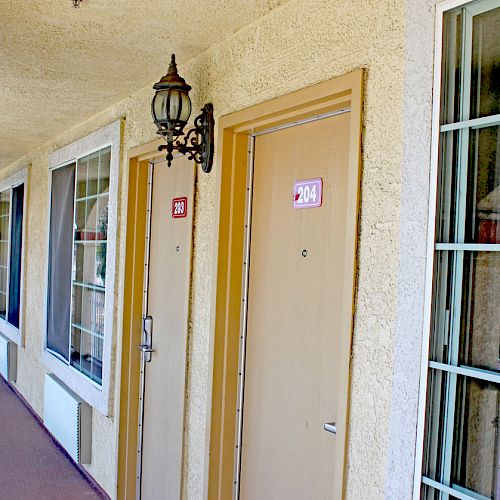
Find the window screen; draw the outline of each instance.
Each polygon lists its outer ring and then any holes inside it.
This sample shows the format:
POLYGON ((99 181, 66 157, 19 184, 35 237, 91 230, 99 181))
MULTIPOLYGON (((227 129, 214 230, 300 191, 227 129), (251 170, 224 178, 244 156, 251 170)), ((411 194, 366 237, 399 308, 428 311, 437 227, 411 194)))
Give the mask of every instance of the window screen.
POLYGON ((75 163, 52 171, 52 182, 50 224, 49 255, 48 298, 47 311, 47 348, 57 353, 67 360, 69 359, 69 333, 71 298, 72 243, 73 238, 75 163))
POLYGON ((24 199, 24 184, 12 188, 12 213, 11 232, 9 285, 8 308, 8 322, 19 329, 20 319, 21 280, 22 250, 23 215, 24 199))

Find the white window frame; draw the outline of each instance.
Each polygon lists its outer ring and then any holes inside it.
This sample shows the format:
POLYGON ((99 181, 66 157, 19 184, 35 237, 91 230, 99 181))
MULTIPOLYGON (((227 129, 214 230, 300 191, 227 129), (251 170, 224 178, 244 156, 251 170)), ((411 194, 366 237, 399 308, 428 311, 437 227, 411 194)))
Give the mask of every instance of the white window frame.
MULTIPOLYGON (((24 183, 23 212, 22 241, 21 259, 20 290, 19 319, 19 329, 2 318, 0 318, 0 333, 19 346, 23 345, 24 317, 24 297, 25 293, 24 278, 24 265, 26 242, 26 219, 28 191, 27 186, 28 168, 26 167, 5 178, 0 180, 0 192, 17 187, 24 183)), ((10 250, 12 215, 12 202, 10 208, 9 231, 9 260, 10 258, 10 250)))
MULTIPOLYGON (((47 252, 45 280, 45 316, 43 361, 47 370, 55 375, 72 390, 99 412, 107 416, 111 414, 110 388, 112 360, 112 351, 115 322, 114 312, 115 300, 115 282, 117 274, 116 264, 117 248, 117 223, 118 205, 119 171, 121 144, 121 120, 117 120, 93 133, 54 152, 49 157, 49 179, 48 214, 50 210, 52 190, 52 171, 76 162, 78 159, 107 147, 111 147, 109 197, 108 227, 107 238, 106 267, 105 310, 103 352, 102 385, 96 383, 72 366, 69 361, 47 348, 47 332, 49 256, 47 252)), ((49 248, 50 234, 50 216, 47 227, 47 248, 49 248)))
MULTIPOLYGON (((490 126, 492 120, 496 123, 496 117, 489 117, 485 119, 468 120, 450 125, 440 125, 443 45, 443 22, 445 12, 473 3, 475 0, 446 0, 436 5, 435 37, 434 52, 434 74, 431 141, 431 160, 428 222, 424 314, 422 342, 420 384, 419 391, 418 416, 414 476, 413 499, 419 499, 422 485, 422 473, 428 378, 429 368, 431 364, 438 368, 439 363, 429 362, 433 296, 434 264, 435 251, 440 249, 471 250, 482 250, 485 245, 469 244, 436 244, 435 234, 436 224, 437 194, 439 163, 440 133, 450 130, 472 126, 490 126)), ((446 487, 428 479, 425 483, 439 490, 453 498, 458 498, 464 500, 475 500, 483 497, 467 490, 460 491, 446 487)), ((485 6, 484 11, 490 10, 489 5, 493 6, 497 5, 497 0, 484 0, 485 6)), ((500 245, 488 244, 488 251, 500 250, 500 245)), ((499 377, 495 376, 493 381, 497 382, 499 377)), ((477 377, 487 380, 491 378, 477 377)), ((448 365, 446 371, 451 371, 448 365)), ((470 367, 470 370, 478 371, 470 367)))

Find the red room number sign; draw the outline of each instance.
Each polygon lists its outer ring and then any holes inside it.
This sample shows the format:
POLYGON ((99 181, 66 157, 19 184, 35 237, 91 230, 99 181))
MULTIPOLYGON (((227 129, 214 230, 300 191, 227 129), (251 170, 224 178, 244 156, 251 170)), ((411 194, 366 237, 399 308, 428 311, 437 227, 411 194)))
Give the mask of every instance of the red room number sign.
POLYGON ((174 198, 172 202, 172 217, 175 218, 183 218, 187 216, 187 197, 182 197, 178 198, 174 198))

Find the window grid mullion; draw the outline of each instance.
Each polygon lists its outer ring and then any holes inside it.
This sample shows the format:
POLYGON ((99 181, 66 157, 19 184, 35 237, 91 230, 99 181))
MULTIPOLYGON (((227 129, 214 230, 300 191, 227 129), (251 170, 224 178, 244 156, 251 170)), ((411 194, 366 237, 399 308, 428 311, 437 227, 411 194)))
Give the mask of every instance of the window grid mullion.
POLYGON ((435 361, 429 361, 429 368, 432 369, 448 373, 453 373, 473 379, 477 380, 481 380, 497 384, 500 384, 500 373, 490 370, 467 365, 461 365, 455 366, 435 361))
POLYGON ((73 225, 72 232, 71 263, 72 274, 71 277, 70 308, 70 319, 68 327, 69 328, 68 343, 68 363, 71 367, 71 357, 72 335, 73 313, 73 300, 74 295, 73 290, 73 271, 75 264, 75 232, 77 212, 76 202, 78 174, 79 166, 79 159, 76 160, 75 170, 73 192, 73 225))
MULTIPOLYGON (((455 242, 463 243, 465 239, 465 223, 467 207, 467 180, 469 137, 469 129, 461 129, 459 133, 459 151, 457 161, 457 193, 455 209, 457 214, 454 231, 455 242)), ((453 442, 455 423, 455 415, 457 391, 457 373, 448 373, 446 386, 445 430, 444 443, 442 459, 442 474, 441 481, 446 485, 451 485, 451 473, 453 458, 453 442)), ((456 366, 458 362, 458 357, 460 337, 460 324, 464 251, 456 251, 453 261, 453 286, 451 306, 450 331, 450 342, 448 358, 448 363, 456 366)), ((460 105, 460 121, 468 120, 470 115, 470 71, 472 44, 472 18, 462 8, 462 30, 464 42, 462 46, 462 69, 460 105)), ((442 496, 446 500, 450 497, 445 491, 442 496)))
MULTIPOLYGON (((468 162, 469 138, 469 128, 459 130, 459 147, 456 167, 457 171, 457 192, 455 210, 457 215, 455 219, 454 238, 455 242, 461 243, 465 242, 465 236, 467 201, 468 162)), ((461 317, 464 251, 454 251, 452 293, 450 323, 450 343, 448 355, 448 364, 458 366, 461 317)), ((457 373, 449 373, 447 378, 445 412, 444 419, 445 423, 444 427, 445 431, 442 459, 442 475, 441 480, 446 486, 451 484, 453 452, 457 388, 457 373)), ((472 17, 462 8, 462 31, 463 35, 461 72, 460 121, 469 120, 470 112, 470 75, 472 44, 472 17)), ((445 491, 442 496, 446 500, 450 497, 445 491)))
POLYGON ((442 124, 440 127, 440 132, 443 133, 469 128, 467 129, 478 130, 487 127, 495 126, 500 124, 500 114, 496 114, 477 118, 465 120, 453 121, 449 123, 442 124))
MULTIPOLYGON (((463 273, 464 251, 454 252, 453 266, 452 297, 451 303, 449 335, 450 341, 448 356, 448 364, 457 366, 459 361, 459 347, 461 324, 461 302, 463 278, 463 273)), ((442 474, 442 482, 447 485, 451 485, 452 462, 454 435, 457 386, 457 373, 450 372, 447 378, 445 421, 445 432, 442 463, 443 463, 442 474)))

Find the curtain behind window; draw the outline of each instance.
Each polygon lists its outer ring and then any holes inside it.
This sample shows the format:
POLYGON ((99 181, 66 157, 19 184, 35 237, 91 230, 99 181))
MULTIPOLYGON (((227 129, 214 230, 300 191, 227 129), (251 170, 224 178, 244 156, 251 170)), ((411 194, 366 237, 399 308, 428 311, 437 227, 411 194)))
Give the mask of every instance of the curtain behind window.
POLYGON ((21 267, 22 243, 23 216, 24 194, 24 183, 12 189, 12 212, 11 235, 9 288, 8 315, 8 322, 19 329, 20 318, 19 317, 20 313, 21 267))
POLYGON ((47 323, 47 348, 59 354, 69 361, 69 343, 71 304, 71 286, 74 207, 75 173, 75 163, 53 171, 52 178, 51 210, 50 217, 48 298, 47 323))

